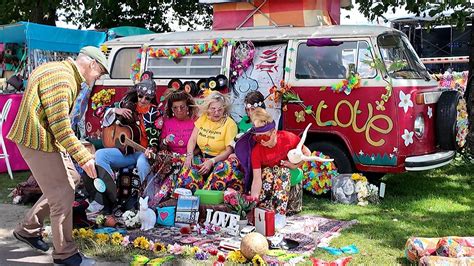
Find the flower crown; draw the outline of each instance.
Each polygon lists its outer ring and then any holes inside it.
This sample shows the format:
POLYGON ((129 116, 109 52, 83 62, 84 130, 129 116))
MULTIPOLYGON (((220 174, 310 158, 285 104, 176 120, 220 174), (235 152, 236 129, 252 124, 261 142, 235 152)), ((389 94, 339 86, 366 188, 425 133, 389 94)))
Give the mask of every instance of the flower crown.
POLYGON ((252 104, 248 103, 246 104, 246 108, 250 109, 251 108, 255 108, 263 106, 263 102, 259 101, 261 102, 259 102, 252 104))

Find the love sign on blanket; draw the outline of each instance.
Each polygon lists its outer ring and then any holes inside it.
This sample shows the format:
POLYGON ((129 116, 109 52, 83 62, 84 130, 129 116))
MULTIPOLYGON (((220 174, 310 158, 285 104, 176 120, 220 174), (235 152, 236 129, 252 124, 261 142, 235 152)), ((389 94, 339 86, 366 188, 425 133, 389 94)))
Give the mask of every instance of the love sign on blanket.
POLYGON ((206 209, 206 220, 203 225, 208 225, 210 224, 221 227, 222 229, 223 230, 234 236, 239 234, 239 227, 238 222, 240 218, 240 216, 236 214, 226 213, 228 212, 215 211, 215 212, 211 209, 206 209))

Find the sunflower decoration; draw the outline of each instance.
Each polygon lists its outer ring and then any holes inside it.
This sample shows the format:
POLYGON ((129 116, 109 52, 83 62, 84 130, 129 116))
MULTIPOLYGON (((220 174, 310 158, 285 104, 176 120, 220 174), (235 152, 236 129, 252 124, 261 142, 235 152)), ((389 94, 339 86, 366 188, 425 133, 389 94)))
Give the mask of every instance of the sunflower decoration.
POLYGON ((159 242, 157 242, 153 244, 153 249, 151 250, 155 253, 159 253, 166 252, 167 250, 166 246, 163 244, 159 242))
POLYGON ((111 238, 111 243, 114 245, 121 245, 123 241, 124 237, 122 236, 123 235, 117 232, 115 232, 111 235, 110 240, 111 238))
POLYGON ((361 174, 357 173, 355 173, 351 175, 351 178, 356 182, 360 181, 365 182, 367 182, 367 178, 361 174))
POLYGON ((94 236, 94 232, 90 229, 80 228, 79 231, 79 237, 82 238, 93 238, 94 236))
POLYGON ((135 248, 139 248, 145 250, 149 250, 150 246, 150 244, 148 240, 145 237, 141 236, 139 237, 138 237, 133 241, 133 245, 135 248))
POLYGON ((257 254, 253 257, 252 262, 254 266, 256 265, 260 266, 258 265, 267 265, 265 261, 260 255, 257 254))
POLYGON ((234 263, 242 263, 240 264, 246 263, 247 260, 240 250, 236 250, 234 251, 230 251, 227 256, 227 260, 234 263))
POLYGON ((95 238, 96 243, 100 244, 104 244, 108 242, 109 240, 109 236, 108 234, 100 233, 98 234, 96 234, 96 240, 95 238))

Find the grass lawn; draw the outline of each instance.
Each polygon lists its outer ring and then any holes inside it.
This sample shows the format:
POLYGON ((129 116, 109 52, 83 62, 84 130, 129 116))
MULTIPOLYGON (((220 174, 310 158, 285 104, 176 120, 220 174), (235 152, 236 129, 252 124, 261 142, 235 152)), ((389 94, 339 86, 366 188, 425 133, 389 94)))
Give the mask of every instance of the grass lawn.
MULTIPOLYGON (((362 253, 353 255, 352 265, 364 265, 408 264, 403 252, 406 240, 411 236, 430 237, 453 236, 474 236, 474 224, 473 205, 474 193, 473 188, 474 164, 458 160, 449 165, 437 170, 384 176, 383 181, 387 184, 385 196, 380 205, 371 205, 364 207, 351 205, 333 204, 326 198, 314 198, 305 194, 304 213, 310 213, 325 217, 343 220, 358 219, 358 224, 349 229, 343 230, 340 236, 331 242, 331 246, 338 247, 355 244, 362 253)), ((122 251, 87 245, 85 253, 102 257, 113 260, 130 258, 134 252, 127 256, 122 251)), ((26 180, 27 172, 20 177, 21 173, 15 175, 15 179, 12 183, 7 175, 0 175, 0 199, 4 202, 9 192, 5 188, 14 187, 15 182, 26 180)), ((328 254, 324 251, 317 249, 313 256, 327 260, 333 260, 339 258, 328 254)))

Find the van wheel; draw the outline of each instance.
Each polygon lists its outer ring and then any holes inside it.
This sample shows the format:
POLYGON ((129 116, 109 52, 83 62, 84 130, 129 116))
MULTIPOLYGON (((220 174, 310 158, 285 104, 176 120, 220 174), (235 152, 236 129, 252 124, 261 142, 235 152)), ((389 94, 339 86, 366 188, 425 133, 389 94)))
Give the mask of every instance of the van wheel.
POLYGON ((337 168, 337 173, 353 173, 355 169, 353 165, 352 161, 345 151, 343 147, 336 143, 332 142, 315 142, 308 145, 308 148, 312 151, 319 151, 333 159, 334 159, 334 163, 337 168))
POLYGON ((465 145, 466 137, 468 132, 467 127, 467 112, 466 101, 464 100, 459 92, 452 90, 443 92, 438 100, 436 112, 436 130, 437 142, 440 148, 444 150, 460 150, 465 145))

